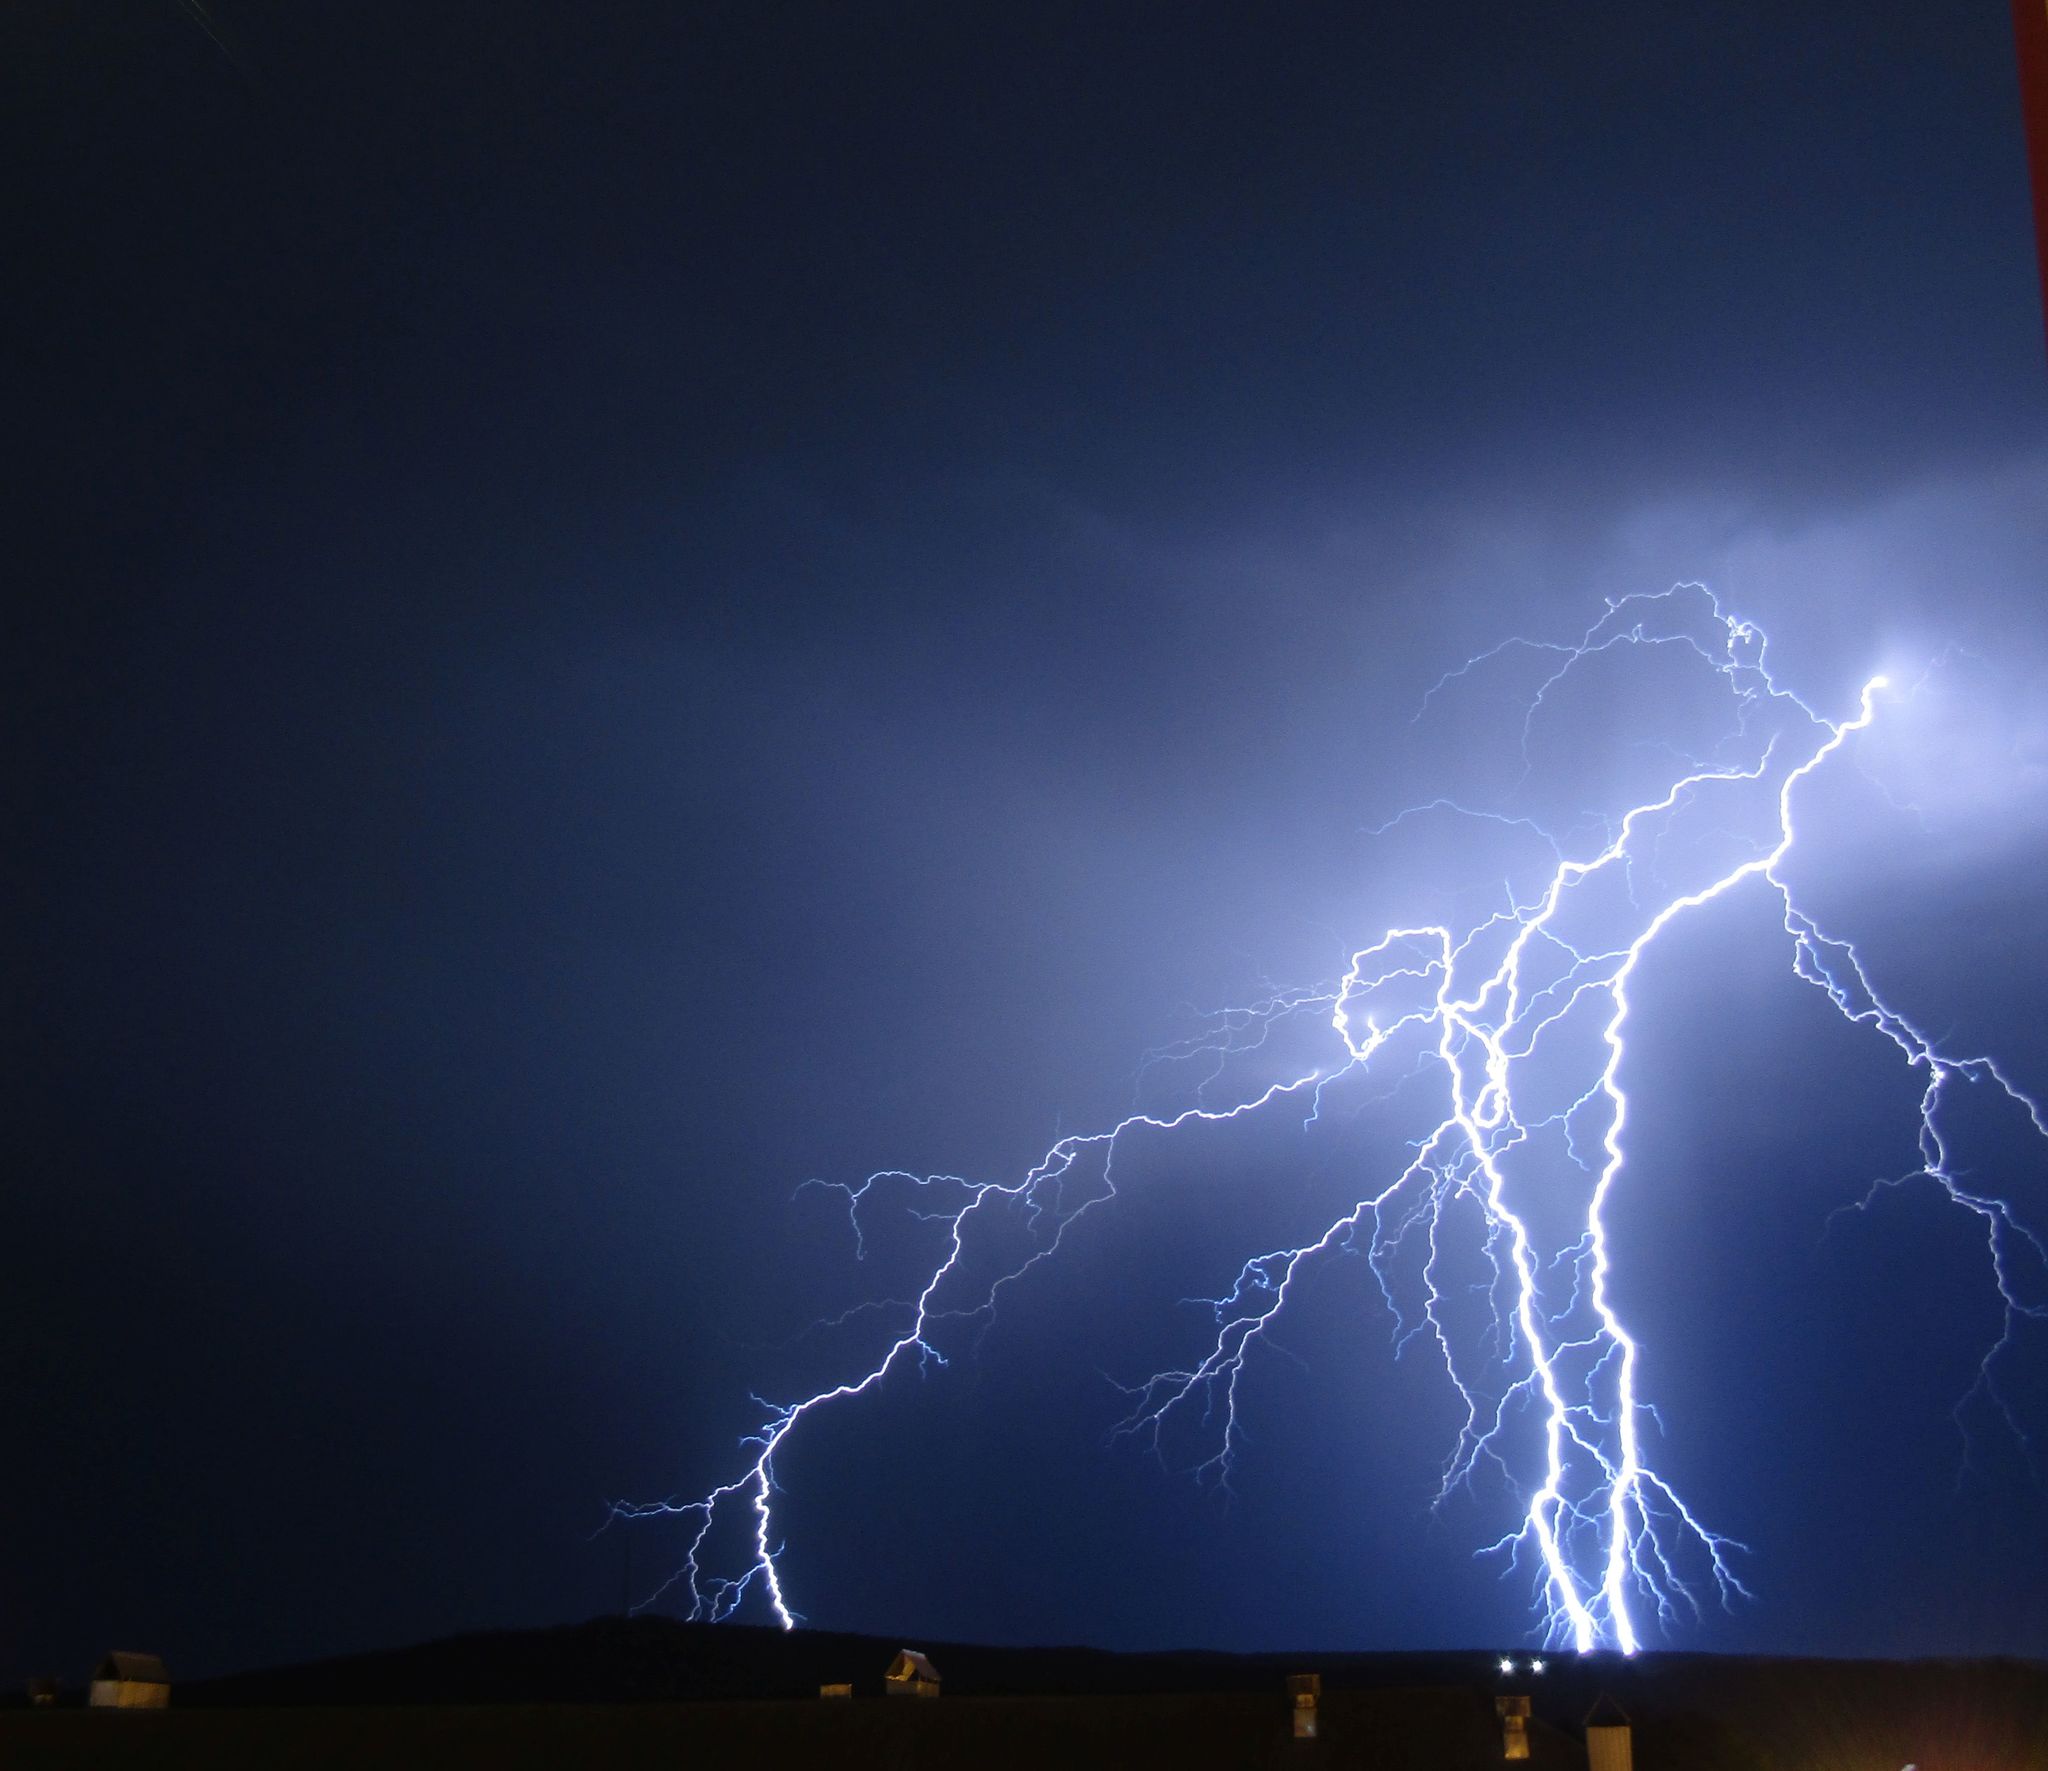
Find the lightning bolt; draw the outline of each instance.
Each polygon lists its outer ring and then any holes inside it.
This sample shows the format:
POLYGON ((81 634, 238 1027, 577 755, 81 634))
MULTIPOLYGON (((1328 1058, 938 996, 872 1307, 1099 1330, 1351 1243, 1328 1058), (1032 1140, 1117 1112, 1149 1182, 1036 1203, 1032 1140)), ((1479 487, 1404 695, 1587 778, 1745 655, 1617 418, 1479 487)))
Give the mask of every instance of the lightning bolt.
POLYGON ((645 1605, 676 1593, 694 1618, 731 1618, 756 1591, 781 1626, 794 1626, 776 1520, 777 1463, 806 1423, 871 1391, 905 1368, 944 1365, 940 1332, 963 1324, 985 1333, 1004 1290, 1025 1280, 1092 1211, 1114 1198, 1120 1150, 1291 1104, 1313 1126, 1335 1090, 1370 1072, 1392 1072, 1392 1094, 1433 1087, 1436 1122, 1410 1141, 1408 1160, 1315 1238, 1251 1257, 1222 1296, 1202 1300, 1216 1327, 1200 1357, 1125 1388, 1129 1411, 1115 1430, 1166 1459, 1167 1435, 1190 1432, 1209 1449, 1191 1470, 1226 1490, 1243 1441, 1239 1407, 1251 1360, 1308 1272, 1334 1256, 1363 1254, 1395 1319, 1400 1346, 1430 1345, 1465 1413, 1434 1501, 1438 1506, 1488 1471, 1519 1497, 1515 1528, 1483 1549, 1531 1573, 1545 1643, 1634 1653, 1646 1630, 1746 1594, 1735 1565, 1744 1546, 1709 1527, 1647 1458, 1640 1346, 1616 1311, 1608 1205, 1628 1173, 1628 1035, 1642 960, 1672 925, 1731 893, 1768 892, 1780 911, 1794 973, 1921 1073, 1917 1160, 1845 1209, 1866 1210, 1887 1190, 1924 1181, 1977 1224, 2004 1320, 1957 1409, 1981 1396, 2025 1443, 1996 1375, 2023 1318, 2048 1319, 2048 1244, 2003 1200, 1958 1172, 1940 1119, 1957 1084, 1989 1084, 2048 1141, 2048 1116, 1990 1057, 1955 1057, 1880 994, 1864 957, 1801 906, 1786 875, 1799 805, 1879 714, 1887 679, 1865 682, 1851 714, 1831 719, 1781 685, 1766 662, 1766 636, 1698 584, 1616 600, 1573 642, 1510 640, 1461 664, 1429 689, 1424 706, 1506 653, 1543 659, 1544 676, 1522 708, 1521 759, 1550 696, 1591 658, 1629 648, 1669 648, 1714 674, 1731 716, 1711 758, 1682 758, 1668 786, 1575 847, 1523 818, 1437 799, 1390 822, 1440 812, 1529 828, 1546 843, 1552 866, 1536 888, 1462 930, 1442 923, 1394 928, 1357 950, 1335 984, 1283 990, 1209 1018, 1205 1033, 1146 1054, 1145 1065, 1204 1061, 1196 1104, 1173 1115, 1136 1111, 1100 1132, 1061 1136, 1015 1181, 883 1170, 856 1184, 811 1182, 843 1195, 858 1243, 865 1211, 901 1192, 913 1216, 941 1225, 942 1252, 913 1296, 871 1301, 833 1321, 879 1313, 897 1320, 882 1352, 855 1376, 766 1411, 734 1478, 695 1498, 614 1504, 607 1521, 668 1517, 686 1522, 683 1560, 645 1605), (1318 1019, 1329 1042, 1326 1061, 1221 1106, 1208 1102, 1233 1059, 1264 1047, 1277 1026, 1318 1019), (1443 1263, 1461 1239, 1485 1264, 1486 1332, 1464 1333, 1443 1263), (737 1548, 717 1532, 737 1518, 737 1548))

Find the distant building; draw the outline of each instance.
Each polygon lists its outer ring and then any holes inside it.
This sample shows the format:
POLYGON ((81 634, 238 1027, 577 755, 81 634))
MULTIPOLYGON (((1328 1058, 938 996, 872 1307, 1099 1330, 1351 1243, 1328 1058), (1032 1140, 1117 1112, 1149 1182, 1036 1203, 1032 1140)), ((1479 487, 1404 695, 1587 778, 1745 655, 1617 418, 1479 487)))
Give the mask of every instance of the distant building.
POLYGON ((1586 1718, 1586 1746, 1589 1771, 1632 1771, 1631 1729, 1629 1719, 1612 1697, 1603 1693, 1586 1718))
POLYGON ((1318 1720, 1321 1691, 1320 1674, 1311 1673, 1288 1676, 1287 1685, 1291 1700, 1293 1737, 1297 1739, 1314 1739, 1318 1737, 1318 1720))
POLYGON ((53 1677, 33 1677, 26 1681, 27 1698, 32 1707, 52 1707, 56 1704, 59 1690, 58 1683, 53 1677))
POLYGON ((938 1697, 941 1689, 940 1675, 927 1657, 919 1652, 905 1649, 898 1652, 884 1678, 884 1692, 890 1696, 905 1695, 924 1697, 938 1697))
POLYGON ((1507 1760, 1528 1760, 1531 1756, 1529 1725, 1531 1713, 1531 1698, 1525 1695, 1497 1695, 1494 1700, 1496 1714, 1502 1729, 1503 1758, 1507 1760))
POLYGON ((819 1686, 819 1695, 821 1699, 850 1699, 853 1695, 853 1687, 851 1683, 824 1683, 819 1686))
POLYGON ((117 1651, 109 1653, 99 1666, 90 1685, 89 1704, 93 1707, 156 1709, 168 1707, 170 1680, 162 1659, 154 1654, 117 1651))

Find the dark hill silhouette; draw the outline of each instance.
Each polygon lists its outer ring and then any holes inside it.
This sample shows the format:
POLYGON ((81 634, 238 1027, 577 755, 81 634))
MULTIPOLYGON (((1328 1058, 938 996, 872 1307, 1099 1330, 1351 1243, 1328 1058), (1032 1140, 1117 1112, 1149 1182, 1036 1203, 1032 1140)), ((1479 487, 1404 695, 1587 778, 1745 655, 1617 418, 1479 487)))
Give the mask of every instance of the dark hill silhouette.
POLYGON ((1448 1655, 1236 1655, 1196 1651, 1124 1653, 1080 1647, 1005 1647, 828 1632, 611 1617, 559 1628, 464 1635, 402 1648, 228 1676, 179 1687, 180 1706, 394 1703, 615 1702, 810 1698, 824 1682, 854 1682, 864 1695, 879 1688, 881 1674, 899 1647, 917 1647, 938 1662, 949 1696, 1088 1695, 1271 1691, 1283 1674, 1310 1666, 1345 1669, 1335 1682, 1348 1685, 1471 1684, 1488 1676, 1493 1657, 1483 1652, 1448 1655))
POLYGON ((852 1682, 858 1703, 878 1696, 883 1671, 901 1646, 926 1651, 942 1673, 946 1702, 985 1698, 1007 1713, 1021 1700, 1106 1699, 1097 1715, 1178 1696, 1194 1704, 1282 1697, 1286 1673, 1319 1671, 1336 1713, 1419 1714, 1447 1700, 1489 1717, 1493 1692, 1529 1693, 1542 1738, 1576 1741, 1587 1713, 1604 1694, 1619 1703, 1635 1724, 1637 1763, 1664 1771, 1742 1771, 1796 1764, 1917 1764, 1921 1771, 2048 1771, 2048 1665, 2008 1660, 1898 1662, 1770 1659, 1653 1652, 1636 1658, 1551 1656, 1541 1676, 1528 1673, 1528 1650, 1510 1649, 1518 1670, 1503 1677, 1490 1651, 1371 1654, 1312 1652, 1242 1655, 1202 1652, 1122 1653, 1079 1647, 1006 1647, 804 1630, 792 1632, 641 1617, 530 1631, 468 1634, 415 1647, 245 1673, 177 1688, 178 1709, 455 1705, 658 1705, 803 1700, 815 1707, 820 1684, 852 1682))
POLYGON ((1650 1654, 1634 1658, 1553 1656, 1539 1676, 1518 1647, 1511 1675, 1488 1653, 1117 1653, 1080 1647, 1014 1648, 903 1638, 607 1618, 561 1628, 484 1634, 174 1686, 171 1709, 145 1716, 13 1707, 0 1716, 0 1762, 25 1768, 133 1764, 169 1771, 286 1765, 305 1771, 361 1765, 523 1771, 576 1763, 629 1768, 712 1762, 840 1771, 1039 1771, 1050 1761, 1074 1771, 1164 1762, 1186 1771, 1309 1771, 1318 1764, 1369 1763, 1381 1771, 1475 1771, 1501 1762, 1496 1695, 1531 1698, 1529 1771, 1584 1771, 1583 1722, 1602 1700, 1628 1714, 1641 1771, 1786 1771, 1840 1765, 1883 1771, 2048 1771, 2048 1665, 2016 1661, 1864 1662, 1650 1654), (903 1646, 925 1651, 944 1679, 941 1698, 880 1698, 882 1672, 903 1646), (1322 1675, 1321 1732, 1314 1744, 1293 1740, 1285 1674, 1322 1675), (854 1685, 853 1702, 818 1698, 826 1683, 854 1685))

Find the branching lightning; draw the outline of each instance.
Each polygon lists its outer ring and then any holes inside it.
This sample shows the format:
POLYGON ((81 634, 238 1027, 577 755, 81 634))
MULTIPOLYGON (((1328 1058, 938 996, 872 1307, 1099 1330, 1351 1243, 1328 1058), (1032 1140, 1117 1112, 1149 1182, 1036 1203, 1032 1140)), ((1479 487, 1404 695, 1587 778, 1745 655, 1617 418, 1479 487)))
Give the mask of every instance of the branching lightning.
MULTIPOLYGON (((1214 1017, 1204 1035, 1148 1054, 1147 1063, 1207 1060, 1196 1104, 1174 1114, 1136 1111, 1100 1132, 1062 1136, 1012 1182, 883 1170, 854 1185, 817 1182, 843 1195, 855 1231, 881 1198, 907 1192, 912 1213, 942 1226, 943 1250, 914 1295, 861 1305, 845 1316, 894 1319, 884 1350, 854 1375, 795 1402, 769 1406, 734 1478, 693 1499, 617 1505, 615 1518, 680 1518, 687 1547, 677 1570, 646 1603, 674 1593, 693 1617, 730 1618, 753 1593, 783 1627, 794 1625, 776 1516, 778 1462, 811 1418, 846 1405, 908 1367, 945 1363, 935 1336, 945 1325, 987 1325, 1004 1291, 1021 1282, 1116 1191, 1116 1158, 1128 1145, 1287 1108, 1311 1124, 1346 1079, 1386 1071, 1435 1088, 1435 1120, 1410 1141, 1408 1159, 1313 1239, 1253 1256, 1209 1307, 1215 1331, 1197 1358, 1131 1386, 1119 1433, 1163 1453, 1163 1433, 1190 1431, 1208 1448, 1195 1473, 1226 1488, 1242 1446, 1240 1409, 1253 1361, 1305 1273, 1336 1253, 1364 1254, 1406 1343, 1431 1347, 1463 1409, 1463 1424, 1443 1466, 1439 1504, 1484 1472, 1518 1495, 1519 1524, 1489 1548, 1532 1574, 1546 1643, 1635 1652, 1649 1627, 1741 1594, 1739 1544, 1710 1527, 1648 1459, 1657 1414, 1639 1390, 1641 1347, 1617 1311, 1608 1203, 1628 1178, 1628 1043, 1643 958, 1671 925, 1730 893, 1767 892, 1780 913, 1794 972, 1919 1072, 1917 1160, 1860 1200, 1915 1181, 1934 1186, 1980 1230, 2004 1325, 1978 1366, 1972 1391, 2021 1431, 1996 1374, 2023 1318, 2048 1319, 2048 1243, 2005 1201, 1957 1170, 1941 1116, 1958 1084, 1988 1084, 2048 1140, 2048 1115, 1989 1057, 1954 1057, 1880 994, 1864 956, 1800 905, 1786 874, 1801 806, 1880 715, 1891 687, 1874 676, 1848 713, 1831 718, 1782 686, 1766 663, 1766 637, 1696 584, 1618 600, 1574 642, 1511 640, 1453 669, 1424 696, 1425 707, 1507 652, 1533 654, 1545 669, 1522 714, 1522 757, 1550 697, 1593 657, 1625 648, 1674 648, 1715 677, 1729 715, 1713 756, 1679 762, 1669 785, 1578 846, 1538 830, 1555 864, 1540 884, 1470 927, 1398 926, 1356 951, 1335 984, 1286 991, 1214 1017), (1326 1060, 1224 1105, 1209 1100, 1234 1059, 1306 1016, 1325 1026, 1326 1060), (1476 1251, 1490 1275, 1488 1332, 1475 1340, 1456 1319, 1442 1267, 1452 1243, 1476 1251), (984 1258, 999 1238, 1014 1258, 984 1258)), ((1528 819, 1436 801, 1421 809, 1537 828, 1528 819)))

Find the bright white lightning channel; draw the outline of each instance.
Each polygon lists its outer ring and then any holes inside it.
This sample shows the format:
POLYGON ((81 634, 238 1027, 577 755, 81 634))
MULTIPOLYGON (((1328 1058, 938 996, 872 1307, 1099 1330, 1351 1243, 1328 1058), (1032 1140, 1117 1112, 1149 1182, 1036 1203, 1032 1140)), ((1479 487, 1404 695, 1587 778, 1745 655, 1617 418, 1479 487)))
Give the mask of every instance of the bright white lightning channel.
POLYGON ((1795 973, 1921 1072, 1917 1163, 1872 1191, 1924 1180, 1976 1223, 2004 1318, 1972 1385, 2019 1432, 1995 1375, 2022 1318, 2048 1318, 2048 1244, 2002 1199, 1956 1172, 1940 1122, 1946 1094, 1956 1082, 1989 1083, 2047 1139, 2048 1117, 1990 1058, 1953 1056, 1877 993, 1864 958, 1800 907, 1782 869, 1795 844, 1795 811, 1878 714, 1889 684, 1872 677, 1848 716, 1830 718, 1780 685, 1766 664, 1766 637, 1696 584, 1616 601, 1574 642, 1508 641, 1441 678, 1424 705, 1503 653, 1528 651, 1547 671, 1526 707, 1522 748, 1552 693, 1592 657, 1624 648, 1673 647, 1718 678, 1729 716, 1713 757, 1681 763, 1665 791, 1628 810, 1578 856, 1548 837, 1557 863, 1540 889, 1465 929, 1428 924, 1392 929, 1356 951, 1336 984, 1271 995, 1155 1058, 1213 1057, 1210 1081, 1284 1022, 1318 1016, 1332 1042, 1326 1062, 1225 1105, 1132 1115, 1097 1133, 1063 1136, 1010 1183, 885 1170, 841 1191, 859 1237, 863 1211, 895 1189, 913 1193, 915 1215, 943 1225, 943 1252, 914 1293, 848 1313, 897 1320, 880 1354, 843 1381, 768 1411, 733 1479, 694 1499, 617 1504, 614 1518, 680 1517, 688 1535, 682 1564, 644 1604, 674 1592, 693 1618, 730 1618, 755 1591, 781 1626, 794 1626, 775 1514, 778 1462, 810 1417, 851 1402, 906 1366, 944 1362, 935 1334, 990 1318, 1000 1294, 1048 1258, 1085 1214, 1116 1195, 1114 1161, 1122 1147, 1294 1103, 1310 1123, 1345 1080, 1392 1064, 1437 1081, 1440 1118, 1412 1140, 1410 1160, 1313 1240, 1253 1257, 1213 1305, 1216 1333, 1198 1359, 1132 1386, 1122 1432, 1159 1449, 1168 1426, 1213 1432, 1197 1474, 1226 1486, 1240 1448, 1239 1405, 1250 1354, 1285 1310, 1298 1277, 1327 1255, 1364 1253, 1406 1340, 1427 1337, 1465 1413, 1436 1498, 1440 1503, 1485 1470, 1518 1494, 1519 1523, 1489 1549, 1531 1568, 1545 1643, 1635 1652, 1647 1622, 1741 1593, 1733 1541, 1708 1527, 1646 1458, 1638 1342, 1616 1312, 1607 1204, 1627 1173, 1627 1040, 1641 961, 1664 931, 1691 912, 1736 891, 1767 891, 1779 907, 1795 973), (1493 1318, 1480 1346, 1454 1322, 1439 1275, 1447 1244, 1463 1234, 1488 1265, 1493 1318), (975 1258, 999 1237, 1022 1249, 991 1278, 975 1258), (1402 1259, 1410 1259, 1419 1307, 1400 1302, 1402 1259))

